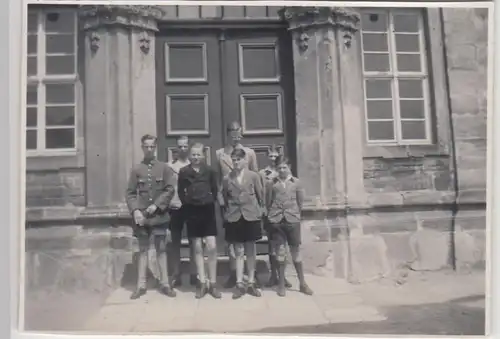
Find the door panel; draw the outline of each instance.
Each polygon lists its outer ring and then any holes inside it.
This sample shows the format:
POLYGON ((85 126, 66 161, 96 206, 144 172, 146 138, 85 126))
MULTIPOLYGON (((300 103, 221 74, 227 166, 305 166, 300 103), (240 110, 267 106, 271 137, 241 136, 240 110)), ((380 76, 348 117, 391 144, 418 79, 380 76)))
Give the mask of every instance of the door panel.
POLYGON ((202 142, 206 147, 207 160, 209 164, 215 155, 215 150, 222 145, 222 133, 221 122, 222 118, 221 101, 221 75, 219 61, 219 42, 216 32, 210 31, 200 32, 194 35, 184 31, 172 30, 161 34, 157 37, 159 53, 157 53, 157 78, 162 79, 157 83, 158 103, 159 157, 162 161, 171 159, 177 137, 181 135, 187 135, 192 142, 202 142))
MULTIPOLYGON (((224 45, 224 59, 228 69, 237 71, 224 73, 224 89, 223 104, 225 109, 224 118, 228 121, 236 120, 241 123, 243 130, 243 143, 256 151, 260 168, 267 166, 267 150, 270 145, 274 144, 280 147, 284 153, 288 153, 286 132, 287 128, 286 111, 294 112, 286 97, 288 85, 283 71, 286 65, 282 65, 282 60, 287 57, 282 54, 287 52, 285 32, 273 30, 254 30, 245 32, 246 31, 231 31, 226 34, 224 45)), ((289 59, 291 54, 287 54, 289 59)))

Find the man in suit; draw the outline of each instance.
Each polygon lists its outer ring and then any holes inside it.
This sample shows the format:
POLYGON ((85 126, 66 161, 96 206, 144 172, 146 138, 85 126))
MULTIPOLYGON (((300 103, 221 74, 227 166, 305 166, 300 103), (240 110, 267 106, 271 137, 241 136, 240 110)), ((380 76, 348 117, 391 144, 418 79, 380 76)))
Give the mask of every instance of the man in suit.
MULTIPOLYGON (((185 210, 179 197, 177 187, 179 173, 182 168, 188 166, 190 162, 188 157, 189 153, 189 140, 187 136, 180 136, 177 140, 177 156, 168 163, 174 173, 174 180, 176 184, 176 192, 170 206, 170 210, 171 220, 170 224, 171 238, 171 242, 168 247, 169 270, 171 270, 172 278, 172 287, 176 288, 182 285, 181 274, 181 259, 180 255, 181 249, 182 234, 185 224, 186 219, 185 210)), ((196 286, 198 282, 196 271, 196 266, 194 258, 193 248, 190 243, 190 284, 196 286)))
MULTIPOLYGON (((224 201, 220 192, 222 187, 223 178, 227 176, 233 169, 231 154, 235 148, 239 148, 243 149, 245 156, 245 162, 248 169, 255 172, 258 172, 257 158, 255 152, 250 148, 246 147, 241 144, 242 136, 242 130, 241 125, 235 121, 228 124, 226 128, 227 138, 226 137, 227 145, 220 149, 216 150, 216 158, 215 169, 218 173, 218 180, 219 190, 218 203, 223 209, 224 205, 224 201)), ((228 243, 228 249, 230 272, 229 278, 224 285, 225 288, 232 288, 236 286, 236 266, 235 259, 234 244, 228 243)), ((260 286, 258 279, 256 279, 256 284, 260 286)))
POLYGON ((160 162, 155 158, 157 144, 156 137, 149 135, 144 135, 141 140, 144 159, 131 170, 126 195, 127 206, 134 219, 134 235, 138 238, 139 249, 137 290, 131 295, 131 299, 138 299, 147 292, 146 281, 148 265, 148 253, 151 239, 153 239, 156 251, 159 274, 160 292, 170 297, 176 297, 175 291, 170 287, 168 277, 166 247, 169 218, 168 208, 175 192, 175 184, 173 170, 165 163, 160 162))

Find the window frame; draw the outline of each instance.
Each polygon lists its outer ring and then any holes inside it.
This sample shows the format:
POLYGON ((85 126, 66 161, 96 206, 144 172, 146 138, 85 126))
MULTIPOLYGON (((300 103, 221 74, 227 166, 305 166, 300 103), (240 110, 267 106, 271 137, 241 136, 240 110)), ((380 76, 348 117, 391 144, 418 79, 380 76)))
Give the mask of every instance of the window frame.
MULTIPOLYGON (((25 123, 25 139, 29 130, 37 130, 37 149, 26 149, 26 157, 33 157, 72 156, 77 154, 78 146, 78 112, 79 108, 78 101, 78 66, 78 45, 79 41, 78 28, 78 17, 76 8, 49 7, 45 8, 36 6, 34 9, 28 9, 26 13, 36 12, 37 16, 37 48, 36 53, 26 54, 25 64, 29 56, 36 56, 36 60, 37 70, 36 75, 28 75, 26 69, 26 81, 25 92, 30 84, 37 87, 37 105, 28 105, 26 99, 25 115, 27 107, 37 107, 37 123, 36 127, 28 127, 25 123), (56 74, 46 75, 46 58, 47 60, 46 45, 47 35, 44 18, 47 13, 55 11, 61 13, 68 12, 72 14, 74 18, 73 40, 74 46, 74 74, 64 74, 58 75, 56 74), (47 126, 46 121, 46 85, 57 85, 72 84, 74 93, 74 125, 63 125, 51 126, 50 129, 73 129, 74 143, 74 147, 70 148, 46 148, 46 135, 45 131, 47 126)), ((49 56, 59 56, 70 55, 66 53, 50 53, 49 56)), ((52 104, 49 106, 58 106, 58 104, 52 104)), ((31 33, 27 32, 27 38, 31 33)), ((54 33, 57 34, 65 34, 63 33, 54 33)))
MULTIPOLYGON (((432 143, 430 107, 429 96, 430 96, 428 83, 429 75, 427 64, 427 50, 425 42, 425 31, 423 14, 421 10, 386 8, 380 9, 370 10, 371 13, 378 13, 386 15, 388 31, 365 31, 361 28, 361 44, 363 80, 363 88, 365 112, 365 126, 367 138, 367 143, 371 145, 427 145, 432 143), (391 88, 392 119, 368 119, 368 101, 376 101, 380 99, 367 98, 366 83, 369 79, 376 80, 389 80, 391 88), (364 61, 365 52, 363 45, 363 40, 366 34, 387 34, 389 70, 385 72, 375 71, 366 71, 364 61), (399 84, 401 80, 412 80, 415 79, 420 80, 422 87, 422 96, 424 108, 424 115, 422 119, 414 119, 402 118, 401 113, 401 99, 399 89, 399 84), (392 121, 394 138, 382 140, 369 140, 369 123, 373 121, 392 121), (421 139, 403 139, 402 130, 403 121, 423 121, 425 125, 425 138, 421 139), (417 14, 418 32, 395 32, 394 15, 409 15, 413 15, 417 14), (396 52, 396 36, 399 35, 418 35, 418 40, 420 52, 396 52), (397 67, 397 59, 398 55, 420 55, 421 71, 400 71, 397 67)), ((369 51, 365 53, 375 54, 387 54, 384 52, 369 51)))
MULTIPOLYGON (((366 99, 362 104, 364 125, 361 129, 364 141, 363 152, 363 158, 400 158, 434 156, 449 156, 451 146, 449 117, 450 111, 448 98, 449 96, 447 84, 446 56, 444 50, 443 24, 439 8, 421 8, 403 9, 395 8, 394 10, 406 11, 411 10, 420 10, 422 14, 423 31, 422 38, 424 42, 425 54, 421 54, 427 59, 427 65, 429 112, 430 136, 431 142, 427 144, 400 144, 368 143, 366 111, 366 99)), ((357 41, 353 47, 357 48, 359 56, 358 62, 360 81, 361 98, 365 98, 365 82, 362 47, 361 29, 357 41)), ((381 10, 377 8, 370 8, 366 7, 359 9, 361 13, 368 10, 373 11, 381 10)))

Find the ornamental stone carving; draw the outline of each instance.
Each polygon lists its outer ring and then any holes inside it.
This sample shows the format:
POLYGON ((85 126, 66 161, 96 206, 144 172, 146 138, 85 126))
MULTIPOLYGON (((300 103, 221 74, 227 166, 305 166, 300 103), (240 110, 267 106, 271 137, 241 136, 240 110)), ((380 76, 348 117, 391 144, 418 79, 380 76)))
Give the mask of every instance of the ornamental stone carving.
POLYGON ((138 46, 144 53, 148 53, 150 48, 150 39, 148 31, 158 32, 157 23, 165 14, 161 8, 155 6, 135 5, 123 5, 119 6, 107 5, 81 5, 79 8, 79 16, 82 30, 87 31, 91 50, 95 53, 98 49, 100 39, 97 30, 100 28, 110 26, 122 26, 128 28, 132 28, 143 32, 139 33, 138 46))
POLYGON ((280 12, 281 17, 289 23, 289 30, 297 32, 296 37, 296 42, 301 53, 308 49, 309 32, 312 28, 331 27, 337 30, 341 35, 343 42, 346 47, 350 47, 353 36, 359 29, 360 18, 358 13, 351 8, 341 7, 285 7, 280 12))

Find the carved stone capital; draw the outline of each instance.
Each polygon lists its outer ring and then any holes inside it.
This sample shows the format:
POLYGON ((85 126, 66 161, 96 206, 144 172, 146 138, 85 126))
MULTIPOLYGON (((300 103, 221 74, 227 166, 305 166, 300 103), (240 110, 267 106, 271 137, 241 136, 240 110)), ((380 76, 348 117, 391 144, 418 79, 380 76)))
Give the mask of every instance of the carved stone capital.
POLYGON ((101 27, 110 26, 122 26, 144 30, 157 31, 157 22, 164 14, 161 8, 155 6, 135 5, 81 5, 79 9, 79 16, 83 30, 95 30, 101 27))
POLYGON ((323 27, 330 27, 340 32, 346 47, 350 47, 353 35, 358 31, 360 19, 359 14, 351 8, 341 7, 285 7, 280 12, 283 19, 289 22, 289 30, 298 31, 296 38, 299 49, 304 52, 307 48, 307 42, 309 39, 308 32, 313 29, 323 27))

